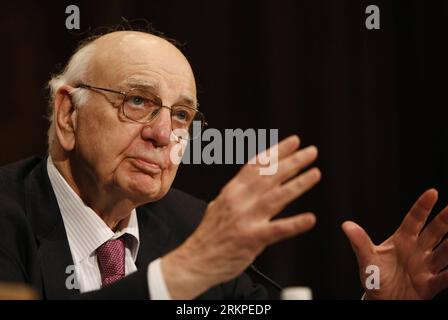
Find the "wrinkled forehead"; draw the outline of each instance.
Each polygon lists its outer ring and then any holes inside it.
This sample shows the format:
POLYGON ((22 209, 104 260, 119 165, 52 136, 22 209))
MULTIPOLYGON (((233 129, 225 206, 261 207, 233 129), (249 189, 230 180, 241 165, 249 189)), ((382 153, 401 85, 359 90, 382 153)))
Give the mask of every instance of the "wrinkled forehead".
POLYGON ((194 76, 191 68, 187 60, 177 48, 166 40, 151 35, 131 33, 103 39, 101 37, 96 44, 95 56, 92 60, 92 69, 91 78, 95 85, 106 85, 110 87, 124 90, 133 86, 142 84, 148 86, 157 91, 160 96, 173 95, 180 95, 196 100, 196 89, 194 76))

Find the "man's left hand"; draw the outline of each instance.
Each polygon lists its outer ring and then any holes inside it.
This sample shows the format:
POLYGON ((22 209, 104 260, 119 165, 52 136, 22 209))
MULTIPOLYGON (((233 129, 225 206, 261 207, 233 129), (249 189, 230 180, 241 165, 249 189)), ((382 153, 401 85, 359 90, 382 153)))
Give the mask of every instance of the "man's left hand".
POLYGON ((379 268, 379 289, 366 289, 365 299, 430 299, 448 287, 448 239, 442 240, 448 231, 448 207, 444 208, 425 228, 425 223, 437 199, 437 190, 431 189, 420 196, 411 209, 396 232, 380 245, 374 245, 366 232, 358 225, 353 222, 348 221, 343 224, 342 228, 349 239, 358 259, 361 281, 365 286, 365 280, 370 275, 366 273, 366 266, 373 265, 379 268))

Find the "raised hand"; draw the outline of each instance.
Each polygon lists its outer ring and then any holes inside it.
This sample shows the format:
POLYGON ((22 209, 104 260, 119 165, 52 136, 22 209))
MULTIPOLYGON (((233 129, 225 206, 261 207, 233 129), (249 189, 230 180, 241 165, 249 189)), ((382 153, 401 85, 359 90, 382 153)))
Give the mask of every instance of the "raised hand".
POLYGON ((366 290, 366 299, 430 299, 442 290, 448 287, 448 244, 448 240, 441 241, 448 231, 448 206, 444 209, 425 227, 425 223, 437 199, 437 190, 431 189, 422 194, 413 206, 395 233, 380 245, 374 245, 365 231, 359 226, 352 222, 345 222, 342 228, 349 239, 357 257, 360 270, 360 276, 363 286, 367 275, 365 271, 368 265, 374 265, 378 267, 380 272, 380 289, 366 290))
POLYGON ((272 175, 260 175, 260 160, 255 164, 246 164, 240 171, 221 191, 217 198, 209 204, 203 220, 195 232, 177 249, 162 258, 162 268, 169 292, 173 298, 182 299, 194 298, 211 287, 234 278, 246 269, 267 245, 304 232, 312 228, 315 223, 315 216, 310 212, 286 218, 272 220, 286 205, 313 187, 320 179, 320 171, 316 168, 310 169, 299 175, 297 174, 312 163, 317 158, 317 148, 313 146, 297 151, 300 142, 297 136, 291 136, 272 148, 269 152, 278 152, 278 165, 276 173, 272 175))

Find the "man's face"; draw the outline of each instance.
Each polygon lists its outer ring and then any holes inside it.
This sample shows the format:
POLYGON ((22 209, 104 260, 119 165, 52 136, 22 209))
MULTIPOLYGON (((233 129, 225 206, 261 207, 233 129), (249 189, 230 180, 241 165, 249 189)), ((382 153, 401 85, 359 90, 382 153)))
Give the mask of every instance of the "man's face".
MULTIPOLYGON (((157 200, 165 195, 173 182, 178 166, 170 162, 170 150, 178 143, 172 134, 170 111, 163 107, 157 118, 147 124, 132 122, 121 115, 118 107, 123 99, 121 95, 100 91, 89 91, 88 103, 76 110, 77 116, 75 135, 75 153, 77 168, 71 169, 89 173, 89 180, 95 181, 97 187, 120 197, 125 197, 138 204, 157 200)), ((195 81, 189 64, 180 52, 172 45, 158 38, 134 33, 98 40, 89 85, 123 91, 137 87, 160 97, 166 107, 182 103, 188 99, 195 101, 196 94, 195 81)))

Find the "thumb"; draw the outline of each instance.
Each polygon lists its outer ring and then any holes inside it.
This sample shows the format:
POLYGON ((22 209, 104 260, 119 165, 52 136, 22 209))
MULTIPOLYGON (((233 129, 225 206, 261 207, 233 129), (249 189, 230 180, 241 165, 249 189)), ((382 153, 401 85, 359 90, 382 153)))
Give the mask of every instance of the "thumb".
POLYGON ((352 248, 355 253, 357 257, 358 263, 360 267, 365 266, 371 260, 374 253, 374 248, 375 246, 368 235, 361 226, 351 221, 347 221, 342 224, 342 228, 345 234, 349 240, 351 244, 352 248))

